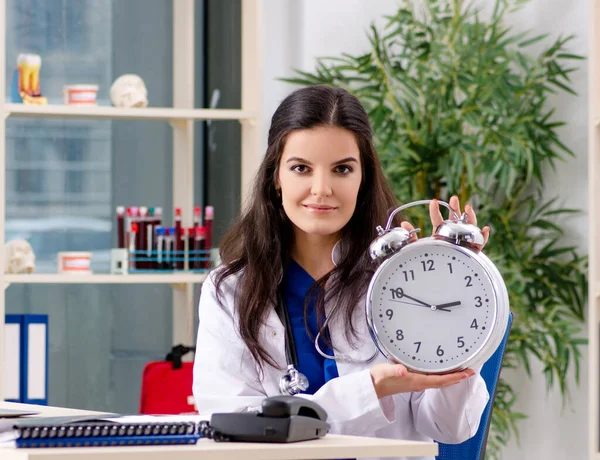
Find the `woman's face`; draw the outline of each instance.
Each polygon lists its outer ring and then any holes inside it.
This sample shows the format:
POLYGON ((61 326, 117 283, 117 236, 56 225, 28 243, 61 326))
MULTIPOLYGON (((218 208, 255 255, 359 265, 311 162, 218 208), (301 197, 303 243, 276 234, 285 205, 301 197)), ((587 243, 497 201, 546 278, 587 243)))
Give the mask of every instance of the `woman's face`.
POLYGON ((354 212, 362 179, 361 161, 359 148, 353 133, 343 128, 327 126, 295 131, 288 135, 280 161, 276 186, 280 190, 284 211, 295 227, 295 232, 300 231, 309 235, 330 236, 338 233, 350 220, 354 212))

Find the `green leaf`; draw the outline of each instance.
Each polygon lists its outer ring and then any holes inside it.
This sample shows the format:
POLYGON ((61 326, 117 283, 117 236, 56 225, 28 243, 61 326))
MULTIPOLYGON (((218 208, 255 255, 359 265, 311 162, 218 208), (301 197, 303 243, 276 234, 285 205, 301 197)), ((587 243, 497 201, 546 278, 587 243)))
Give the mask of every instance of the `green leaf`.
POLYGON ((572 209, 563 208, 544 212, 543 214, 544 216, 557 215, 564 214, 581 213, 581 210, 576 209, 572 209))
POLYGON ((549 36, 549 34, 542 34, 532 38, 522 41, 517 45, 520 47, 526 47, 539 42, 549 36))
POLYGON ((566 53, 560 53, 555 56, 558 58, 566 59, 579 60, 585 60, 585 58, 584 56, 566 53))
POLYGON ((551 78, 547 80, 554 85, 573 95, 577 95, 577 93, 572 89, 564 84, 560 82, 557 79, 551 78))

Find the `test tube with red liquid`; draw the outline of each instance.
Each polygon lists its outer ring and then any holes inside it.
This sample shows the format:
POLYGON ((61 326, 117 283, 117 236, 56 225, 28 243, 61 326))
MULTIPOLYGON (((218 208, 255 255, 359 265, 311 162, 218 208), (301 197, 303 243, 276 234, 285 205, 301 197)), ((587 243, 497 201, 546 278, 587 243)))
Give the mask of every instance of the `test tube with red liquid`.
POLYGON ((214 217, 214 210, 213 206, 205 206, 205 224, 206 234, 204 244, 206 252, 207 261, 203 265, 204 268, 210 268, 212 264, 211 258, 212 242, 213 223, 214 217))
POLYGON ((117 248, 125 248, 125 206, 117 206, 116 210, 117 218, 117 248))
POLYGON ((175 208, 175 219, 174 236, 173 259, 174 259, 173 268, 179 270, 183 269, 183 254, 182 235, 181 208, 175 208))
POLYGON ((128 240, 129 262, 129 268, 136 268, 136 243, 137 245, 136 239, 139 228, 137 222, 132 222, 130 230, 128 240))

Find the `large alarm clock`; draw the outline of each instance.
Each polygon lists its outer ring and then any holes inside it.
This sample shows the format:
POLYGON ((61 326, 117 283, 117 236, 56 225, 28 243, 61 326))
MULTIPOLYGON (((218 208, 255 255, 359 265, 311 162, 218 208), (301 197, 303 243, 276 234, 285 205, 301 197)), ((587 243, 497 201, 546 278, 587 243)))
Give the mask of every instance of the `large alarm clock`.
POLYGON ((506 286, 496 266, 481 251, 485 240, 479 228, 466 222, 466 213, 459 217, 446 202, 438 201, 454 214, 454 219, 446 220, 435 229, 432 236, 416 240, 412 235, 420 230, 408 231, 400 227, 389 228, 396 213, 411 206, 428 204, 433 200, 420 200, 397 208, 389 217, 386 229, 377 227, 379 236, 370 244, 369 253, 372 260, 381 262, 370 282, 366 299, 366 314, 370 333, 377 347, 390 361, 402 364, 411 370, 431 374, 442 374, 479 366, 489 359, 500 344, 507 328, 509 315, 509 301, 506 286))

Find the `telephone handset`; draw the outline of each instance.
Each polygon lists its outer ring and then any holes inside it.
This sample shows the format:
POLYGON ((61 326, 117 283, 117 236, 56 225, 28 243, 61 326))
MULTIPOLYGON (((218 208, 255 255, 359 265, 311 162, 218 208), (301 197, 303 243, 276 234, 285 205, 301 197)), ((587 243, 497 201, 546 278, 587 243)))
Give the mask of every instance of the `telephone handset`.
POLYGON ((262 403, 262 408, 261 415, 265 417, 288 417, 293 415, 297 415, 309 417, 325 421, 327 420, 327 413, 322 407, 313 401, 304 398, 284 395, 265 398, 262 403))
POLYGON ((216 413, 211 416, 210 427, 217 436, 211 436, 218 440, 240 441, 247 442, 293 442, 319 438, 326 434, 330 426, 326 421, 327 417, 326 411, 316 403, 305 398, 293 396, 276 396, 265 398, 262 403, 261 412, 255 413, 216 413))

